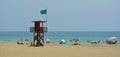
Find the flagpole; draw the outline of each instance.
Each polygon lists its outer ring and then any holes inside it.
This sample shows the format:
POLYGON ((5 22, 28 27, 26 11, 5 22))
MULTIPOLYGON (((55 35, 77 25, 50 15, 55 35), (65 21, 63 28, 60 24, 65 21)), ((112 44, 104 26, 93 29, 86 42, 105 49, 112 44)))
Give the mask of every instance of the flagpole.
MULTIPOLYGON (((48 21, 47 18, 48 20, 47 12, 46 13, 46 28, 48 26, 47 21, 48 21)), ((47 11, 47 7, 46 10, 47 11)), ((46 29, 47 31, 47 28, 46 29)))
MULTIPOLYGON (((46 14, 46 22, 47 20, 47 12, 46 14)), ((47 11, 47 8, 46 9, 47 11)))
POLYGON ((40 13, 44 15, 44 20, 46 20, 46 28, 48 24, 47 23, 47 17, 48 19, 47 12, 47 8, 45 9, 40 11, 40 13))

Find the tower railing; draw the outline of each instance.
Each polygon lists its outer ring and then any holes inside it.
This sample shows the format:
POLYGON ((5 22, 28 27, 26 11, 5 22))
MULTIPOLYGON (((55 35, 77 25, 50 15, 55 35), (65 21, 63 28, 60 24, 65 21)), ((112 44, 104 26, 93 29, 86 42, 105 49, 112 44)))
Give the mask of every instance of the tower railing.
POLYGON ((34 28, 36 27, 30 27, 30 32, 39 32, 44 33, 42 32, 47 32, 47 27, 40 27, 34 28))

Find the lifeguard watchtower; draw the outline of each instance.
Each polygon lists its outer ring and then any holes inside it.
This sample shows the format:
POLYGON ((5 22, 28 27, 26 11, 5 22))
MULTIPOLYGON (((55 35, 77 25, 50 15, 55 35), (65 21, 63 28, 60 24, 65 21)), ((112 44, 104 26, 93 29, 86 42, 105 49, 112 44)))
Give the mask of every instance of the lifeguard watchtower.
POLYGON ((47 32, 47 27, 44 27, 44 23, 48 21, 42 20, 35 20, 31 22, 34 22, 34 27, 30 27, 30 32, 32 32, 34 36, 33 39, 33 45, 36 46, 43 46, 44 40, 44 33, 47 32))

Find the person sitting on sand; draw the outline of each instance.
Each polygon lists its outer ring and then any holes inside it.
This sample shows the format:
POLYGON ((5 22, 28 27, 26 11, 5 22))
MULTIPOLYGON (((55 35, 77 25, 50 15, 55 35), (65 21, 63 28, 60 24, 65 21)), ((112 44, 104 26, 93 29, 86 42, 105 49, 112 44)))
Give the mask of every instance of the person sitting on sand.
POLYGON ((19 44, 23 45, 24 43, 21 41, 17 41, 17 44, 19 44))
POLYGON ((20 44, 18 40, 17 43, 18 44, 20 44))
POLYGON ((80 42, 76 41, 78 42, 76 42, 71 45, 80 45, 80 42))

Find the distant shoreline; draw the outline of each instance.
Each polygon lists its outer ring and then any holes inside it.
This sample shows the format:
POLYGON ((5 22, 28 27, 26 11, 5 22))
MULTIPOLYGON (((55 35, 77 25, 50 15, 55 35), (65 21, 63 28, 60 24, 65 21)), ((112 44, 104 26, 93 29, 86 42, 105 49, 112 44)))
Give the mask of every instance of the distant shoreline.
MULTIPOLYGON (((50 32, 120 32, 120 31, 47 31, 50 32)), ((31 32, 29 31, 0 31, 1 32, 31 32)))
MULTIPOLYGON (((120 42, 120 31, 47 31, 49 32, 45 33, 44 39, 50 39, 52 41, 60 41, 62 39, 66 39, 64 40, 69 41, 75 38, 78 38, 79 40, 85 42, 83 41, 89 40, 93 41, 97 41, 101 40, 102 41, 106 41, 108 38, 113 36, 118 37, 118 42, 120 42)), ((26 31, 7 31, 9 32, 5 31, 7 32, 0 32, 0 40, 3 40, 8 41, 6 40, 11 41, 15 41, 28 39, 29 40, 33 40, 33 33, 26 31)))

